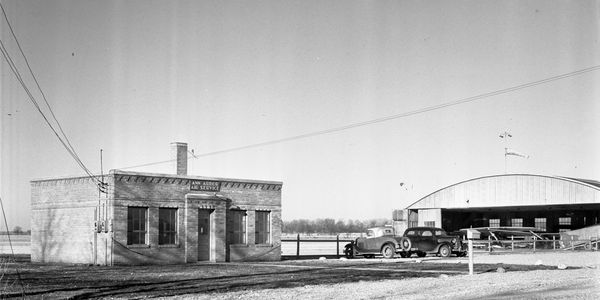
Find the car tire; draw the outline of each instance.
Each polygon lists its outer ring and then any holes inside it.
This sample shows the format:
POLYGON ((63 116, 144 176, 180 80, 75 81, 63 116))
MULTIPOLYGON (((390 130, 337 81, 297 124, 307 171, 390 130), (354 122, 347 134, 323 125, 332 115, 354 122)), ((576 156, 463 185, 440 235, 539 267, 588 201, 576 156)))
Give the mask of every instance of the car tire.
POLYGON ((400 240, 400 245, 403 251, 409 251, 411 249, 412 245, 412 243, 410 239, 406 237, 402 237, 401 242, 400 240))
POLYGON ((390 259, 394 257, 395 251, 395 247, 391 244, 387 243, 389 244, 384 244, 381 250, 381 252, 382 256, 386 259, 390 259))
POLYGON ((451 254, 451 250, 449 246, 444 244, 445 245, 441 245, 438 251, 438 252, 441 257, 449 257, 451 254))
POLYGON ((344 253, 345 257, 349 259, 354 258, 354 254, 353 245, 351 244, 347 244, 344 249, 344 253))
POLYGON ((418 251, 417 254, 418 257, 424 257, 428 254, 426 252, 418 251))

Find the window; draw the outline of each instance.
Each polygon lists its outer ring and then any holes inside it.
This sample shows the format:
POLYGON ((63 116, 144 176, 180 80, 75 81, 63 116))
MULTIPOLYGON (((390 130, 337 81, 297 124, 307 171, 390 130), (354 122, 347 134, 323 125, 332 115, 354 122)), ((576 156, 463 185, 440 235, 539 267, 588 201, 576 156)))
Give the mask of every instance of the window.
POLYGON ((177 208, 159 208, 159 245, 176 244, 177 238, 177 208))
POLYGON ((535 218, 534 223, 535 221, 535 228, 540 231, 546 231, 546 218, 535 218))
POLYGON ((435 221, 426 221, 425 220, 424 225, 427 227, 435 227, 435 221))
POLYGON ((417 236, 417 233, 413 230, 407 232, 406 233, 405 235, 408 236, 417 236))
POLYGON ((511 226, 514 227, 522 227, 523 225, 523 219, 521 218, 515 218, 511 219, 511 226))
POLYGON ((143 207, 128 207, 127 220, 127 245, 146 244, 147 226, 147 213, 148 209, 143 207))
POLYGON ((569 217, 559 217, 559 225, 571 225, 571 218, 569 217))
POLYGON ((246 244, 246 211, 240 210, 231 210, 229 214, 228 225, 228 238, 230 244, 246 244))
POLYGON ((425 237, 433 236, 432 232, 427 230, 422 232, 422 236, 427 236, 425 237))
POLYGON ((500 227, 500 219, 489 219, 489 227, 500 227))
POLYGON ((418 221, 409 221, 409 227, 418 227, 418 221))
POLYGON ((255 211, 255 244, 266 244, 270 243, 270 212, 266 211, 255 211))

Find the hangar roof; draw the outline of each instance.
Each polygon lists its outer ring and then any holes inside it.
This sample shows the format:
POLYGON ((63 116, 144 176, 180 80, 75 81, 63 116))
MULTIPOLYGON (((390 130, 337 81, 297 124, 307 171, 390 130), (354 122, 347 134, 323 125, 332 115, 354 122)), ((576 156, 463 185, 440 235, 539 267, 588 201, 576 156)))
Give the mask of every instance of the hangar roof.
POLYGON ((442 208, 457 209, 489 207, 551 205, 590 204, 600 204, 600 181, 567 177, 525 174, 504 174, 502 175, 494 175, 471 179, 451 185, 436 191, 420 199, 407 207, 409 209, 442 208))

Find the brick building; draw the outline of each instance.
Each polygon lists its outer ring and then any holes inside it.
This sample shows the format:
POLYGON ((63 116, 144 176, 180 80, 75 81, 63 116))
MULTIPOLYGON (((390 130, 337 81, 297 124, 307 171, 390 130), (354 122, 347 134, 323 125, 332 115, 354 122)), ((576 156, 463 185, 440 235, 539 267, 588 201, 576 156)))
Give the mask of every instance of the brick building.
POLYGON ((187 176, 187 143, 172 143, 176 175, 111 170, 105 177, 108 187, 106 193, 100 193, 93 180, 88 177, 55 178, 32 181, 31 258, 33 262, 54 262, 99 264, 104 265, 135 264, 185 263, 206 261, 279 260, 281 255, 281 194, 282 182, 191 176, 187 176))

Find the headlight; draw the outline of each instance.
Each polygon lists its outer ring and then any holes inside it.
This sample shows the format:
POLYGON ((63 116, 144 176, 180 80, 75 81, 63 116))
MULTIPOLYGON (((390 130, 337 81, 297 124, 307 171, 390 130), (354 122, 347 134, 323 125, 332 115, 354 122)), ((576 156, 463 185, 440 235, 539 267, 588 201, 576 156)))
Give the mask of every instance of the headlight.
POLYGON ((457 243, 457 239, 455 238, 454 238, 451 240, 452 244, 456 244, 457 243))

